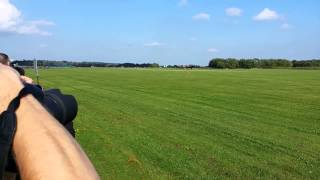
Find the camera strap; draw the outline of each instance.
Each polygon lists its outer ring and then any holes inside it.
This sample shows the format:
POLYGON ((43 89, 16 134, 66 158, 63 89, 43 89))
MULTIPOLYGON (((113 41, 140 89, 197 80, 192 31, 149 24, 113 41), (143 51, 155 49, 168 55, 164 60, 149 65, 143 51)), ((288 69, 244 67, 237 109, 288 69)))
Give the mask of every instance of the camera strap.
POLYGON ((20 104, 20 99, 29 94, 33 94, 33 89, 32 85, 25 85, 25 86, 20 92, 18 96, 11 101, 6 111, 2 112, 0 116, 0 180, 2 180, 4 175, 5 168, 7 163, 9 153, 11 150, 13 141, 17 126, 17 118, 15 113, 18 108, 19 108, 20 104))

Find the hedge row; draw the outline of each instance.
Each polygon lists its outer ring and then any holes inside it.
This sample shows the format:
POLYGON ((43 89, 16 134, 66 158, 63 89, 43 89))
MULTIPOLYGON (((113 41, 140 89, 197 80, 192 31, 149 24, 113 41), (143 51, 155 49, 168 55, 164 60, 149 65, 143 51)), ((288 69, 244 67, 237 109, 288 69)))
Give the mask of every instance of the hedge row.
POLYGON ((284 59, 239 59, 241 60, 230 58, 226 59, 220 58, 214 58, 216 59, 212 59, 209 63, 209 67, 214 68, 224 69, 226 68, 230 69, 243 68, 247 69, 254 68, 280 68, 299 67, 320 67, 320 60, 313 60, 295 61, 291 61, 284 59))

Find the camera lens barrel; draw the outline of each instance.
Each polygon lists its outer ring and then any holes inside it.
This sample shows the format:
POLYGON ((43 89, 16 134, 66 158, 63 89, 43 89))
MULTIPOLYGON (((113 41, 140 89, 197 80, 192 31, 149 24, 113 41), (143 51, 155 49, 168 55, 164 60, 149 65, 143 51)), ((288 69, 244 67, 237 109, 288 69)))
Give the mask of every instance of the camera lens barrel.
POLYGON ((43 102, 42 103, 46 108, 61 124, 65 125, 74 120, 77 114, 78 110, 78 104, 76 100, 73 96, 69 95, 63 95, 59 89, 50 89, 52 90, 45 91, 44 94, 43 102))

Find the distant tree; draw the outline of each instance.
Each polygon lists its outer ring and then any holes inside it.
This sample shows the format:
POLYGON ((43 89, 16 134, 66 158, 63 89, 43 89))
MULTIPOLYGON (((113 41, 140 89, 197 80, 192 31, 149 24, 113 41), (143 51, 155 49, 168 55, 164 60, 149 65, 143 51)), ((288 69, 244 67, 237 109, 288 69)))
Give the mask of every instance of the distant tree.
POLYGON ((298 61, 294 60, 293 62, 292 60, 293 67, 320 67, 320 60, 310 60, 298 61))
POLYGON ((251 59, 248 60, 244 59, 240 59, 239 62, 239 68, 249 69, 253 68, 257 68, 259 65, 258 61, 251 59))
POLYGON ((235 69, 239 67, 239 61, 235 59, 230 58, 226 60, 226 68, 233 69, 235 69))
POLYGON ((214 58, 216 59, 212 59, 209 63, 209 67, 214 68, 222 69, 227 67, 227 63, 225 59, 219 58, 214 58))
POLYGON ((154 68, 159 68, 160 66, 160 65, 156 63, 152 63, 152 65, 151 63, 149 67, 154 68))
POLYGON ((212 60, 209 63, 209 67, 213 68, 224 69, 224 68, 235 69, 239 67, 239 62, 235 59, 230 58, 228 59, 216 58, 212 60))
POLYGON ((285 59, 241 59, 239 60, 231 58, 225 59, 219 58, 215 58, 209 62, 209 67, 214 68, 227 68, 231 69, 242 68, 250 69, 251 68, 275 68, 292 67, 293 65, 294 64, 290 61, 285 59))

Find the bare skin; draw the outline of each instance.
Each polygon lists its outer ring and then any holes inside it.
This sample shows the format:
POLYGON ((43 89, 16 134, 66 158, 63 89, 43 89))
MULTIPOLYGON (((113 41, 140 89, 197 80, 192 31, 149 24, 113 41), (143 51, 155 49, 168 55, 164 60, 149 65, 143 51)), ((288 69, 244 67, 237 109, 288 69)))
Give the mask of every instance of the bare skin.
POLYGON ((30 78, 26 76, 20 76, 21 81, 23 81, 25 83, 29 84, 33 84, 33 80, 30 78))
MULTIPOLYGON (((31 95, 22 98, 20 108, 16 111, 18 125, 13 144, 13 149, 20 173, 22 179, 85 179, 99 179, 97 172, 88 158, 79 145, 59 123, 36 101, 31 95)), ((19 76, 14 70, 7 66, 0 64, 0 112, 4 111, 9 103, 18 93, 23 87, 19 76)))

